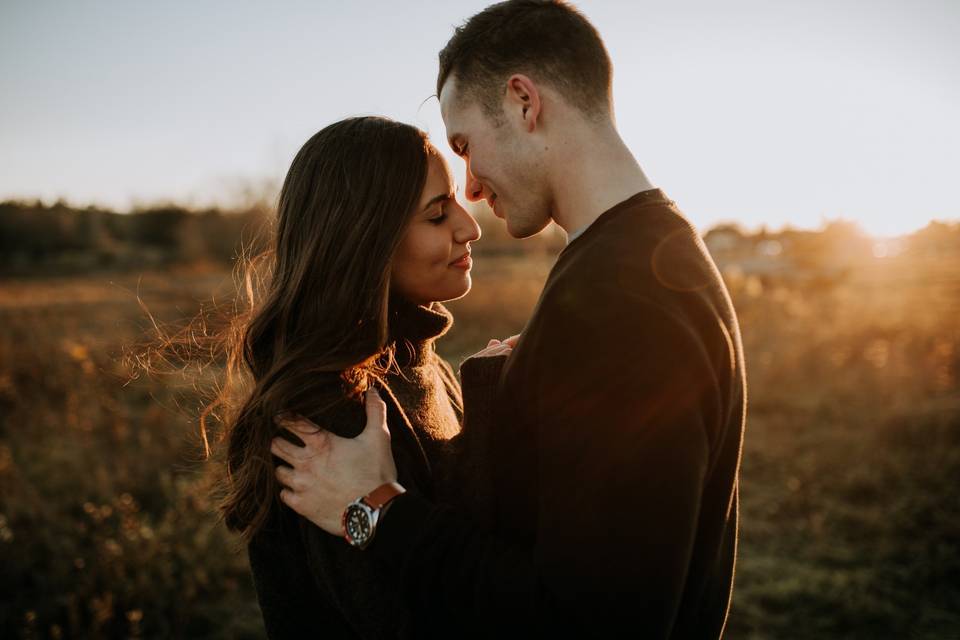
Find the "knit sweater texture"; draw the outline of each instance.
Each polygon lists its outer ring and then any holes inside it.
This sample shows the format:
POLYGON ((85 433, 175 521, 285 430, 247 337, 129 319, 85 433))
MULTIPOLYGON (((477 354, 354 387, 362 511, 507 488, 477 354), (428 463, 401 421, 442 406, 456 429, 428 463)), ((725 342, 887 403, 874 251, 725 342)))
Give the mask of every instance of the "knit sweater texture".
MULTIPOLYGON (((419 638, 417 619, 404 599, 399 582, 366 551, 353 548, 341 537, 328 534, 284 505, 273 513, 268 523, 247 546, 256 592, 269 638, 419 638)), ((390 306, 389 324, 399 370, 376 383, 388 407, 387 415, 398 479, 404 487, 439 503, 460 505, 475 519, 490 518, 489 477, 472 471, 488 466, 483 461, 485 439, 463 424, 464 404, 460 384, 450 365, 436 354, 434 342, 451 328, 454 319, 442 304, 414 305, 393 296, 390 306)), ((323 427, 343 437, 356 437, 365 427, 365 414, 362 404, 344 404, 320 418, 323 427)), ((470 368, 475 382, 467 398, 487 408, 504 358, 491 358, 470 368)), ((481 418, 488 409, 477 407, 476 415, 481 418)))
POLYGON ((493 406, 496 413, 485 433, 492 487, 491 530, 477 526, 472 515, 411 490, 395 499, 369 550, 393 571, 419 620, 432 625, 421 629, 421 637, 449 637, 453 627, 460 637, 597 637, 612 634, 643 638, 719 638, 723 631, 732 593, 738 525, 738 478, 746 409, 745 365, 736 315, 721 277, 696 231, 659 188, 638 193, 604 212, 560 253, 527 326, 500 373, 493 406))

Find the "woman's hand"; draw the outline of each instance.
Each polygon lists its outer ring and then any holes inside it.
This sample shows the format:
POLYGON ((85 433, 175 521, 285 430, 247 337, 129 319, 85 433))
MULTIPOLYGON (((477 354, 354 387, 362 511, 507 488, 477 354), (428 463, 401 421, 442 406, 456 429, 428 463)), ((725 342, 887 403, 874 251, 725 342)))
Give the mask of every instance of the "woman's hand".
POLYGON ((488 343, 487 347, 480 351, 467 358, 490 357, 501 355, 509 355, 519 339, 520 333, 502 341, 495 339, 491 339, 488 343))
POLYGON ((276 475, 285 488, 280 492, 280 498, 288 506, 330 534, 344 536, 342 517, 347 506, 356 499, 367 494, 383 484, 397 481, 397 472, 390 445, 390 434, 386 420, 386 406, 375 389, 370 388, 365 395, 367 422, 363 432, 355 438, 343 438, 322 429, 318 430, 317 425, 303 418, 289 420, 277 418, 276 422, 299 436, 306 445, 302 448, 280 437, 272 439, 271 451, 291 466, 277 466, 276 475))

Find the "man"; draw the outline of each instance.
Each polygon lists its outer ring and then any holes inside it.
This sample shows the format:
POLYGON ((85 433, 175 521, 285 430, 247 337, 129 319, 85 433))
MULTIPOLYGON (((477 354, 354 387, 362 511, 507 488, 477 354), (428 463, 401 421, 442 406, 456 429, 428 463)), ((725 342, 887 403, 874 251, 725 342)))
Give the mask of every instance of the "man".
POLYGON ((467 198, 487 201, 515 238, 530 237, 553 220, 570 234, 534 312, 500 374, 493 429, 496 518, 493 532, 482 531, 452 508, 439 506, 397 485, 382 402, 372 393, 368 398, 368 425, 362 436, 351 441, 291 424, 308 445, 302 449, 277 438, 272 451, 294 467, 279 469, 285 503, 333 535, 344 535, 344 507, 362 495, 375 507, 386 501, 378 523, 364 521, 371 511, 348 510, 348 537, 398 572, 415 608, 437 624, 436 634, 547 632, 593 635, 605 630, 626 630, 645 638, 716 638, 722 634, 730 601, 736 545, 739 465, 746 401, 744 365, 738 326, 728 294, 701 240, 673 203, 649 181, 616 130, 611 100, 611 64, 599 35, 583 16, 566 4, 540 0, 513 0, 489 7, 461 26, 440 54, 438 93, 451 147, 467 162, 467 198))

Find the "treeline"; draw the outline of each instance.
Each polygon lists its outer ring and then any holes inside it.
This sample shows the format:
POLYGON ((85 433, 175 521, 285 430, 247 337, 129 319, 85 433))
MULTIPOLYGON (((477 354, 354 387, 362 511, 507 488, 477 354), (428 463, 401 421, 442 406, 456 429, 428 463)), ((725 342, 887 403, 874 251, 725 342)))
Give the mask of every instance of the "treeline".
MULTIPOLYGON (((11 275, 54 274, 102 270, 124 270, 206 262, 229 264, 240 255, 254 253, 267 246, 270 238, 273 212, 261 205, 238 211, 215 209, 193 210, 178 206, 159 206, 123 213, 93 207, 75 208, 63 202, 47 205, 41 202, 7 201, 0 203, 0 273, 11 275)), ((552 230, 518 243, 507 234, 502 221, 494 220, 488 212, 478 207, 473 213, 481 218, 485 236, 475 246, 479 253, 560 252, 566 240, 559 230, 552 230)))
MULTIPOLYGON (((231 264, 238 256, 255 254, 270 244, 273 214, 269 206, 260 203, 241 210, 206 209, 194 210, 175 205, 150 207, 123 214, 95 207, 77 208, 60 201, 49 206, 41 202, 0 201, 0 275, 43 275, 103 270, 125 270, 202 263, 231 264)), ((832 222, 820 231, 791 230, 746 232, 735 225, 719 225, 706 232, 705 241, 719 264, 735 264, 749 272, 771 273, 839 269, 851 263, 886 256, 903 256, 956 259, 960 254, 960 224, 936 222, 909 236, 879 243, 850 222, 832 222)), ((519 241, 509 236, 503 221, 496 219, 485 205, 470 203, 471 211, 479 220, 484 235, 473 247, 477 255, 508 254, 559 253, 566 244, 565 234, 554 224, 538 235, 519 241)))
POLYGON ((202 261, 228 262, 236 256, 242 244, 255 251, 264 232, 265 212, 256 208, 235 212, 225 212, 215 209, 195 211, 176 206, 156 207, 123 214, 92 207, 78 209, 59 202, 49 206, 39 202, 7 202, 0 203, 0 272, 17 274, 40 273, 71 273, 79 271, 158 267, 172 264, 202 261))

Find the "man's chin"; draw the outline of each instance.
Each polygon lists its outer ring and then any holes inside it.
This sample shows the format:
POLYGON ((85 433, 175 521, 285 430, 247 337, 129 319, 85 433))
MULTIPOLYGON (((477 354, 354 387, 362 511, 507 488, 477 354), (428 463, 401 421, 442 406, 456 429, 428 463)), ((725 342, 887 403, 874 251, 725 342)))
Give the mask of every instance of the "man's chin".
POLYGON ((549 222, 549 219, 538 225, 528 223, 519 225, 520 226, 511 225, 510 219, 506 219, 507 232, 516 239, 522 239, 530 237, 540 232, 546 227, 549 222))

